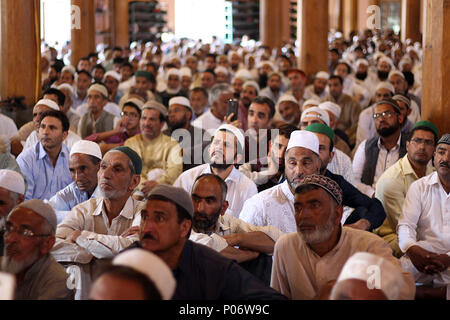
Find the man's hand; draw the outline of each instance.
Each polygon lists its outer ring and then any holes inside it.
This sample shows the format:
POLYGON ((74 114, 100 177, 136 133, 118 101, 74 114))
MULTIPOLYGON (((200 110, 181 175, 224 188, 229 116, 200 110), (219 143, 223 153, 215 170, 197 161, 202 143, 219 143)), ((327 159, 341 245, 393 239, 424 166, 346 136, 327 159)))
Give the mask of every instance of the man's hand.
POLYGON ((132 227, 128 229, 123 233, 122 232, 121 237, 127 237, 132 235, 137 234, 140 232, 140 228, 139 226, 136 226, 132 227))
POLYGON ((258 257, 260 253, 255 251, 239 249, 229 246, 220 252, 223 256, 229 259, 234 260, 238 263, 240 263, 252 260, 257 258, 258 257))
POLYGON ((240 246, 241 240, 243 235, 242 234, 238 234, 234 233, 236 234, 231 234, 222 236, 227 242, 229 246, 233 247, 238 246, 240 246))
POLYGON ((68 240, 74 243, 76 243, 77 238, 81 235, 81 231, 79 230, 75 230, 69 234, 66 238, 66 240, 68 240))
POLYGON ((120 133, 126 131, 126 127, 128 124, 128 118, 121 118, 117 123, 115 128, 114 130, 118 133, 120 133))
POLYGON ((365 231, 369 231, 371 225, 369 221, 365 219, 360 219, 360 220, 352 224, 348 225, 345 226, 348 227, 356 229, 365 231))
POLYGON ((146 195, 155 187, 159 184, 155 181, 148 181, 144 183, 143 184, 142 192, 146 195))
POLYGON ((330 295, 333 288, 336 282, 335 280, 327 282, 321 289, 320 289, 318 294, 314 298, 314 300, 329 300, 330 295))
POLYGON ((441 259, 440 255, 428 251, 424 249, 419 246, 413 246, 408 249, 406 253, 415 267, 421 272, 428 274, 435 274, 446 270, 448 266, 445 265, 441 259))
POLYGON ((231 114, 227 117, 224 118, 224 121, 228 124, 230 124, 238 128, 242 129, 242 124, 240 120, 237 120, 233 122, 230 120, 234 117, 234 113, 231 114))

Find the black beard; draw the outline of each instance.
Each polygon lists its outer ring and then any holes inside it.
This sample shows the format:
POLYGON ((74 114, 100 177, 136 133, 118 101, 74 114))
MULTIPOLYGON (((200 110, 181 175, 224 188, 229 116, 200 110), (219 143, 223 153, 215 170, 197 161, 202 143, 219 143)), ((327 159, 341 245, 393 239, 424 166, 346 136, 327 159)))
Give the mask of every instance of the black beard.
POLYGON ((184 128, 186 124, 185 122, 179 121, 181 122, 177 122, 173 123, 169 122, 168 125, 172 132, 178 129, 184 128))
POLYGON ((226 170, 232 166, 234 165, 232 164, 223 164, 211 163, 210 166, 215 169, 221 170, 222 171, 226 170))
POLYGON ((213 228, 216 224, 220 215, 220 209, 212 216, 208 216, 205 214, 198 213, 194 213, 193 221, 192 222, 192 226, 195 232, 199 233, 210 234, 214 231, 213 228), (199 220, 195 218, 200 217, 205 218, 205 220, 199 220))
POLYGON ((388 76, 389 76, 389 72, 382 71, 378 71, 378 78, 383 81, 387 80, 388 76))
POLYGON ((367 72, 363 73, 356 73, 356 78, 362 81, 363 81, 367 78, 368 74, 367 72))
POLYGON ((380 129, 377 129, 377 133, 382 137, 388 137, 394 134, 399 128, 399 124, 389 127, 380 129))

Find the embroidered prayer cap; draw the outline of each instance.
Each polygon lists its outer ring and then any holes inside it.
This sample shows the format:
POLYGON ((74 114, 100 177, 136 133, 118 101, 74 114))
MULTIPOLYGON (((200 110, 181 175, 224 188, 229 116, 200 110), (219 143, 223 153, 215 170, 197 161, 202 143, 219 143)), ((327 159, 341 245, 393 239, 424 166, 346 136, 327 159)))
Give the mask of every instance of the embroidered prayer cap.
POLYGON ((147 109, 151 109, 159 111, 164 117, 167 117, 168 115, 168 111, 166 107, 162 104, 154 100, 152 100, 144 104, 143 109, 143 110, 147 109))
POLYGON ((385 105, 389 105, 393 107, 395 109, 396 113, 400 114, 401 112, 400 108, 395 100, 391 99, 384 99, 380 101, 376 104, 376 106, 385 105))
POLYGON ((318 105, 319 108, 326 111, 330 111, 336 118, 337 119, 339 119, 341 114, 342 108, 338 105, 335 103, 328 101, 326 102, 324 102, 318 105))
POLYGON ((438 145, 441 144, 445 144, 450 145, 450 134, 448 133, 446 134, 444 134, 441 138, 438 143, 438 145))
POLYGON ((299 183, 297 189, 301 186, 312 185, 318 186, 328 192, 337 203, 338 205, 342 205, 342 198, 343 200, 342 190, 338 184, 333 180, 325 176, 315 174, 309 175, 304 177, 299 183))
POLYGON ((329 114, 324 110, 318 107, 313 107, 309 108, 302 113, 301 119, 302 123, 304 119, 308 117, 315 117, 319 119, 325 123, 328 127, 330 125, 330 121, 329 114), (313 113, 317 113, 318 114, 313 114, 313 113))
POLYGON ((88 94, 89 94, 93 91, 97 91, 97 92, 101 93, 104 98, 107 99, 108 95, 108 92, 106 86, 98 83, 95 83, 90 86, 88 90, 88 94))

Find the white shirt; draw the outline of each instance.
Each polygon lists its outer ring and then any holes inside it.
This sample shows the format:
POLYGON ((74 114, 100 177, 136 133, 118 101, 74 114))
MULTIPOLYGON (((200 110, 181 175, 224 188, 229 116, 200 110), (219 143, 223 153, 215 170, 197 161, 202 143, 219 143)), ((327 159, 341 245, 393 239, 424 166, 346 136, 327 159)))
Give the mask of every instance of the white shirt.
MULTIPOLYGON (((112 114, 116 117, 120 119, 121 117, 121 112, 122 112, 120 108, 117 104, 110 102, 109 102, 105 105, 104 110, 112 114)), ((89 107, 87 103, 80 105, 75 111, 80 117, 80 118, 86 113, 89 111, 89 107)))
POLYGON ((349 76, 344 79, 344 85, 343 92, 348 95, 354 97, 357 95, 362 95, 363 99, 358 101, 361 107, 362 108, 363 108, 367 107, 370 101, 371 95, 369 91, 363 86, 357 84, 351 76, 349 76))
POLYGON ((16 125, 14 121, 10 118, 9 117, 4 115, 5 114, 0 114, 0 135, 2 135, 6 136, 9 140, 13 135, 17 133, 18 130, 16 125))
POLYGON ((408 191, 403 205, 403 209, 398 222, 397 230, 400 248, 404 253, 412 246, 417 245, 431 252, 450 255, 450 194, 446 194, 439 179, 438 173, 435 172, 414 182, 408 191))
POLYGON ((212 114, 211 109, 208 110, 208 111, 204 113, 194 121, 192 122, 192 126, 203 129, 206 131, 212 136, 214 135, 216 130, 223 124, 224 124, 224 121, 217 118, 212 114))
POLYGON ((381 144, 381 139, 378 139, 378 148, 380 149, 378 158, 376 168, 373 184, 372 186, 367 185, 361 182, 364 166, 366 160, 365 155, 365 148, 367 140, 363 141, 359 146, 355 154, 353 161, 353 171, 355 182, 355 186, 363 193, 370 197, 372 197, 375 192, 376 183, 385 170, 389 168, 399 160, 399 155, 401 134, 398 139, 397 144, 394 148, 389 151, 381 144))
POLYGON ((349 156, 348 156, 344 153, 338 149, 334 148, 334 150, 333 150, 335 154, 331 162, 328 164, 327 169, 331 172, 335 174, 343 176, 345 180, 347 180, 349 183, 354 184, 354 179, 353 175, 352 162, 349 156))
MULTIPOLYGON (((226 199, 229 203, 229 207, 226 212, 226 213, 238 218, 245 201, 258 193, 256 185, 253 182, 234 167, 225 181, 228 188, 226 199)), ((192 188, 196 178, 203 174, 212 174, 210 164, 205 164, 196 167, 184 172, 178 177, 173 186, 182 188, 190 194, 192 193, 192 188)))
POLYGON ((210 236, 200 233, 191 232, 190 240, 200 243, 209 247, 218 252, 220 252, 228 247, 228 243, 222 236, 233 234, 257 232, 262 232, 272 239, 275 243, 283 234, 281 231, 271 226, 261 227, 251 225, 243 221, 228 214, 219 217, 217 222, 215 231, 210 236))
POLYGON ((295 214, 294 205, 294 195, 291 193, 287 180, 281 184, 259 193, 246 201, 243 207, 239 218, 252 225, 261 226, 273 226, 285 233, 297 232, 297 228, 294 215, 295 214))
MULTIPOLYGON (((81 137, 75 133, 70 130, 69 129, 67 138, 62 142, 68 147, 69 151, 70 151, 73 145, 77 142, 81 140, 81 137)), ((38 133, 34 130, 28 137, 26 141, 24 146, 24 150, 28 148, 33 147, 40 141, 38 133)))

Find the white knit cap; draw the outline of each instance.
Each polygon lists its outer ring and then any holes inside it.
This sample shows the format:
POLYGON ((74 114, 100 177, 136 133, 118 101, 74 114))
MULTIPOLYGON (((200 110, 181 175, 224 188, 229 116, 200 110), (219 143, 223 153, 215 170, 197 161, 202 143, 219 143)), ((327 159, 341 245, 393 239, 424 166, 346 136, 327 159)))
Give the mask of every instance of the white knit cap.
POLYGON ((108 93, 107 88, 103 85, 96 83, 91 85, 88 90, 88 94, 89 94, 93 91, 96 91, 100 93, 106 98, 108 97, 108 93))
POLYGON ((73 96, 75 92, 74 91, 73 87, 67 83, 64 83, 60 85, 56 88, 59 90, 61 90, 65 89, 69 91, 71 96, 73 96))
POLYGON ((263 61, 262 61, 257 65, 257 69, 259 69, 263 67, 264 65, 268 65, 273 69, 271 70, 276 70, 275 66, 274 65, 271 61, 267 60, 263 61))
POLYGON ((405 77, 403 73, 397 70, 392 70, 389 74, 388 78, 389 80, 392 76, 397 75, 401 77, 403 79, 405 79, 405 77))
POLYGON ((244 135, 239 128, 229 124, 223 124, 225 125, 221 125, 216 131, 214 135, 215 135, 220 131, 226 130, 227 131, 231 132, 237 139, 239 143, 244 150, 245 146, 245 139, 244 135))
POLYGON ((317 100, 313 99, 308 99, 310 100, 306 100, 303 104, 302 107, 302 111, 303 111, 305 107, 309 105, 317 106, 321 103, 317 100))
POLYGON ((251 72, 246 69, 239 69, 235 74, 234 79, 238 78, 243 80, 244 81, 250 80, 252 77, 251 72))
POLYGON ((384 89, 388 90, 393 94, 395 94, 395 90, 394 86, 391 83, 384 81, 382 82, 381 82, 377 85, 376 90, 377 92, 380 89, 384 89))
POLYGON ((311 107, 313 108, 309 108, 302 113, 301 120, 302 122, 305 118, 310 117, 316 117, 323 121, 327 126, 330 126, 330 121, 329 114, 324 110, 318 107, 311 107), (314 115, 312 114, 313 112, 316 113, 318 113, 318 115, 314 115))
POLYGON ((102 160, 102 155, 101 150, 98 144, 94 142, 85 140, 80 140, 75 143, 72 147, 70 152, 70 156, 77 153, 90 155, 102 160))
POLYGON ((138 108, 142 110, 142 109, 144 105, 144 101, 140 100, 142 99, 136 98, 131 98, 125 101, 127 102, 124 103, 124 107, 127 103, 132 103, 136 105, 138 108))
POLYGON ((183 67, 180 69, 181 77, 188 77, 192 78, 192 72, 190 68, 186 67, 183 67))
POLYGON ((178 97, 174 97, 169 100, 169 107, 172 105, 176 104, 184 106, 191 110, 192 113, 193 111, 193 110, 190 103, 190 100, 185 97, 181 96, 176 96, 178 97))
POLYGON ((289 140, 288 146, 286 150, 286 154, 292 148, 300 147, 308 149, 319 155, 319 142, 318 137, 313 133, 308 131, 300 130, 302 131, 299 130, 292 132, 291 136, 289 140))
POLYGON ((175 292, 176 282, 171 270, 163 260, 151 252, 142 249, 137 248, 129 250, 122 252, 114 258, 112 262, 113 265, 129 267, 145 275, 153 282, 160 293, 163 300, 170 300, 175 292))
POLYGON ((327 72, 321 71, 317 73, 314 78, 317 79, 323 79, 328 80, 330 76, 327 72))
POLYGON ((380 289, 386 296, 390 300, 394 300, 398 299, 400 293, 405 283, 402 275, 400 266, 397 266, 382 257, 366 252, 358 252, 351 256, 347 261, 342 269, 340 274, 331 294, 331 300, 338 295, 340 288, 339 284, 345 280, 350 279, 356 279, 368 282, 367 285, 374 286, 373 289, 380 289), (379 283, 380 287, 377 288, 377 276, 379 276, 379 283))
POLYGON ((248 86, 251 86, 256 89, 257 94, 259 93, 260 89, 260 87, 257 82, 256 82, 252 80, 248 80, 250 81, 246 81, 243 85, 243 89, 244 88, 248 86))
POLYGON ((327 102, 321 103, 318 107, 324 110, 329 111, 337 118, 335 119, 339 119, 341 114, 342 108, 338 105, 335 103, 328 101, 327 102))
POLYGON ((175 68, 172 68, 167 71, 167 78, 172 75, 179 76, 177 77, 181 78, 181 72, 180 70, 175 68))
POLYGON ((378 63, 379 66, 382 62, 384 62, 388 63, 391 67, 392 69, 394 66, 392 59, 386 56, 382 56, 384 57, 381 57, 378 63))
POLYGON ((109 76, 113 78, 119 82, 121 81, 121 75, 115 71, 111 70, 111 71, 106 72, 104 76, 104 79, 109 76))
POLYGON ((16 206, 16 210, 18 208, 26 208, 31 210, 39 215, 45 219, 49 224, 52 228, 52 232, 55 232, 57 227, 57 218, 54 210, 50 205, 39 199, 33 199, 28 201, 27 201, 20 204, 16 206))
POLYGON ((288 101, 292 102, 296 104, 298 104, 298 103, 297 99, 292 95, 290 94, 284 94, 279 98, 278 103, 279 106, 282 102, 284 102, 288 101))
POLYGON ((64 66, 61 71, 61 73, 66 72, 68 72, 71 73, 74 77, 76 73, 76 69, 73 66, 69 65, 65 66, 64 66))
POLYGON ((367 60, 365 59, 358 59, 355 63, 356 69, 359 65, 363 64, 367 66, 369 66, 369 64, 367 60))
POLYGON ((52 101, 54 100, 46 99, 41 99, 35 104, 35 108, 38 105, 44 105, 54 110, 59 111, 60 111, 60 109, 56 102, 52 101))
POLYGON ((216 74, 221 73, 225 73, 223 74, 227 75, 229 74, 228 70, 225 67, 221 66, 219 66, 215 68, 214 71, 216 74))
POLYGON ((405 64, 413 65, 412 64, 412 59, 408 56, 405 55, 400 61, 399 64, 399 69, 402 70, 403 70, 405 64))
POLYGON ((0 187, 13 192, 24 195, 25 193, 25 184, 24 177, 19 173, 15 171, 5 169, 1 169, 3 170, 0 170, 0 187))

